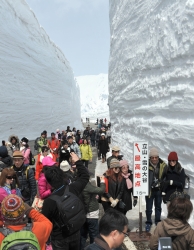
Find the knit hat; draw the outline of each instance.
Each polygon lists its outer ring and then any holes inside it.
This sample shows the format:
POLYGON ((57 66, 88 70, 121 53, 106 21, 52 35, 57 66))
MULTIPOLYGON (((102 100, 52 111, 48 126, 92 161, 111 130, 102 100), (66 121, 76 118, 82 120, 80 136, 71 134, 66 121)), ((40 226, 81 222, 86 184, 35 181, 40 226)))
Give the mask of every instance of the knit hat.
POLYGON ((113 146, 112 151, 116 151, 114 152, 120 151, 120 148, 117 146, 113 146))
POLYGON ((6 147, 7 146, 0 146, 0 157, 4 158, 4 157, 8 156, 8 151, 6 147))
POLYGON ((23 200, 18 196, 13 194, 6 196, 3 200, 1 204, 1 213, 4 220, 12 224, 19 221, 24 217, 25 211, 26 210, 25 207, 23 200))
POLYGON ((151 148, 149 153, 149 157, 158 156, 159 156, 159 152, 157 148, 151 148))
POLYGON ((65 172, 69 170, 70 168, 70 167, 69 163, 65 160, 66 161, 62 161, 60 164, 60 168, 65 172))
POLYGON ((176 152, 170 152, 168 156, 168 161, 172 160, 177 161, 178 161, 178 156, 176 152))
POLYGON ((15 151, 13 154, 13 158, 12 156, 13 160, 15 158, 24 158, 22 152, 20 151, 15 151))
POLYGON ((43 158, 42 163, 43 166, 53 166, 57 163, 55 162, 54 162, 52 158, 48 156, 47 156, 43 158))
POLYGON ((119 160, 120 166, 121 167, 123 167, 125 165, 129 166, 128 162, 126 161, 128 160, 121 160, 120 162, 119 160))
POLYGON ((103 133, 101 133, 101 136, 105 136, 105 134, 103 133))
POLYGON ((115 168, 119 167, 120 169, 120 165, 119 160, 115 159, 117 158, 112 158, 114 159, 111 159, 110 164, 110 168, 115 168))

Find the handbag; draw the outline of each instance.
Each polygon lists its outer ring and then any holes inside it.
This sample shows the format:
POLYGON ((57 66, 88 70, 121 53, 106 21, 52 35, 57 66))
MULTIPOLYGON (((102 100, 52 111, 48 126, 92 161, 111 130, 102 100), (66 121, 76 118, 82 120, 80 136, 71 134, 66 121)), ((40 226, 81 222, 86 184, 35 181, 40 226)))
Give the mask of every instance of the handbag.
POLYGON ((41 199, 39 195, 38 186, 37 188, 37 195, 36 195, 32 204, 32 207, 36 210, 41 213, 42 212, 42 208, 43 206, 44 200, 41 199))
POLYGON ((120 209, 125 209, 126 205, 122 200, 120 200, 118 206, 120 209))

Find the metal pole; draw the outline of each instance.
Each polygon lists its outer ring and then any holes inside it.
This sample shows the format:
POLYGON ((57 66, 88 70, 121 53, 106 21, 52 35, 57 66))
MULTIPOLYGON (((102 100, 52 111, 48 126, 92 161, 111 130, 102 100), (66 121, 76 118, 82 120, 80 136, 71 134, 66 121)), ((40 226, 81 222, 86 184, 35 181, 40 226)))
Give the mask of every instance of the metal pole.
POLYGON ((139 196, 139 235, 143 234, 142 233, 142 196, 139 196))

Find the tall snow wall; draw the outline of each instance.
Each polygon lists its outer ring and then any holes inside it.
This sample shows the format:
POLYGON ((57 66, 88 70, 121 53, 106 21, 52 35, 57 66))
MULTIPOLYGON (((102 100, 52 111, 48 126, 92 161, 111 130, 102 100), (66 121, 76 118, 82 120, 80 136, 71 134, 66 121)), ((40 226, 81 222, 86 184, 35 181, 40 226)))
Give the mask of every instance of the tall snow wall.
POLYGON ((177 151, 180 162, 190 175, 193 176, 194 148, 194 39, 194 0, 157 0, 153 1, 147 0, 126 0, 110 1, 110 16, 111 44, 109 66, 109 98, 110 116, 112 124, 113 140, 113 144, 119 144, 126 159, 132 164, 133 162, 133 141, 148 141, 150 148, 154 146, 160 149, 160 155, 167 163, 167 157, 170 151, 177 151))
POLYGON ((24 0, 0 0, 0 82, 1 96, 0 101, 1 105, 0 118, 0 139, 7 140, 9 135, 14 133, 21 137, 26 136, 30 139, 37 137, 45 128, 49 133, 54 131, 58 128, 65 129, 67 125, 78 128, 82 128, 81 121, 80 96, 79 87, 75 81, 73 73, 69 63, 62 52, 50 39, 43 28, 39 24, 34 14, 24 0))

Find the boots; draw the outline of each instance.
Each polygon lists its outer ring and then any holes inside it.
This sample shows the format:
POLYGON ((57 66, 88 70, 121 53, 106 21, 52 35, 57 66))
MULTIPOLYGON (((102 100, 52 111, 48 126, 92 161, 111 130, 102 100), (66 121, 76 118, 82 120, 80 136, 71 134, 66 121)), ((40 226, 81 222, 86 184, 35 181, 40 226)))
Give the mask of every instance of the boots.
POLYGON ((102 163, 106 162, 105 161, 104 157, 103 159, 102 157, 102 163))

